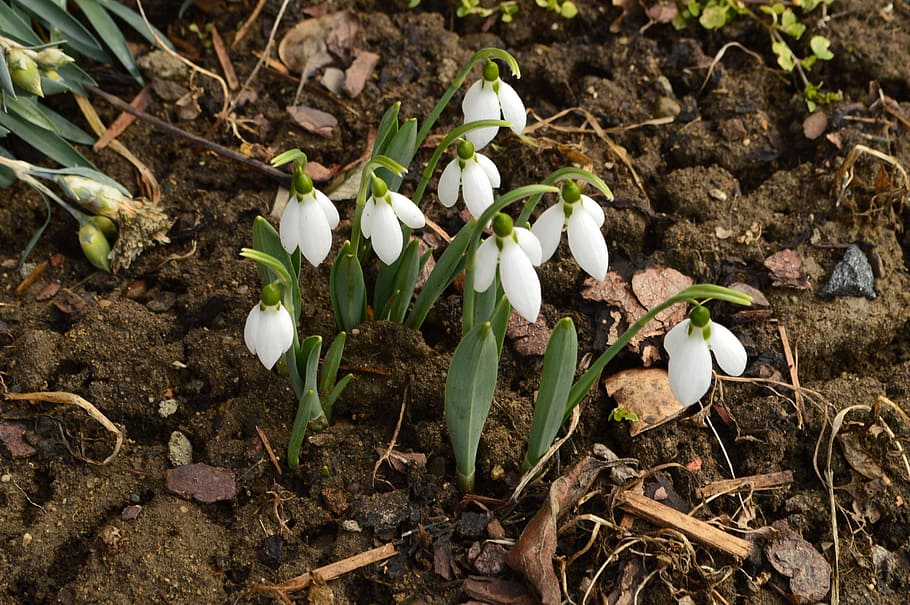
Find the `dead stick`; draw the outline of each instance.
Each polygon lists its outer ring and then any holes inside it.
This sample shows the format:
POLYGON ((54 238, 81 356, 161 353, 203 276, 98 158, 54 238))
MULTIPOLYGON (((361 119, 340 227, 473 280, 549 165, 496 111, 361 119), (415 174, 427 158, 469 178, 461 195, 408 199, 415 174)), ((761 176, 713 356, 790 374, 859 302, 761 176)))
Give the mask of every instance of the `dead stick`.
POLYGON ((661 527, 673 528, 694 541, 720 550, 738 559, 744 559, 752 553, 752 543, 746 540, 729 534, 705 522, 689 516, 645 496, 628 492, 619 495, 619 504, 620 508, 647 520, 661 527))
POLYGON ((129 113, 162 131, 183 138, 209 150, 246 165, 265 174, 278 182, 283 186, 289 187, 291 182, 290 175, 274 167, 244 155, 207 139, 178 128, 158 118, 131 106, 117 97, 89 84, 83 84, 84 88, 94 95, 103 99, 119 110, 129 113))
POLYGON ((292 578, 281 584, 275 585, 255 585, 252 590, 258 592, 266 591, 282 593, 295 592, 309 587, 315 575, 319 575, 324 581, 330 581, 355 570, 370 564, 390 558, 398 553, 394 544, 389 543, 358 554, 353 556, 292 578))
POLYGON ((795 358, 791 349, 787 332, 783 325, 779 325, 779 332, 784 354, 789 370, 792 385, 794 389, 794 400, 796 408, 798 420, 798 428, 802 429, 804 425, 805 406, 803 396, 800 387, 798 375, 798 358, 795 358))
POLYGON ((697 496, 707 500, 719 495, 735 492, 747 488, 754 490, 763 490, 783 487, 793 481, 793 472, 789 470, 778 472, 715 481, 695 491, 697 496))

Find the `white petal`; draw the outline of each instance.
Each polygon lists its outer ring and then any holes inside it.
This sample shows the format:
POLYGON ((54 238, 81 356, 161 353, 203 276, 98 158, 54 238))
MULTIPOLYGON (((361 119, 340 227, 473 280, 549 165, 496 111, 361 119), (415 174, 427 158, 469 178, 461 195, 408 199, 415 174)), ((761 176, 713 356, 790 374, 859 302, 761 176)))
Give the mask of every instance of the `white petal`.
POLYGON ((331 230, 337 227, 340 221, 340 216, 335 206, 327 196, 318 190, 313 189, 313 193, 315 198, 325 215, 331 230))
MULTIPOLYGON (((483 79, 474 83, 466 93, 462 105, 465 123, 481 120, 498 119, 501 117, 499 100, 491 86, 483 86, 483 79)), ((472 142, 477 150, 487 145, 495 136, 499 128, 494 126, 474 129, 465 134, 465 138, 472 142)))
POLYGON ((539 239, 529 230, 524 228, 516 227, 512 230, 517 238, 517 243, 531 263, 535 266, 539 266, 543 262, 541 245, 539 239))
POLYGON ((461 176, 461 171, 458 159, 453 159, 444 169, 440 177, 438 185, 438 196, 440 201, 444 206, 449 207, 453 206, 457 202, 461 176))
POLYGON ((604 223, 605 217, 603 209, 598 203, 588 196, 582 194, 581 199, 582 207, 594 220, 599 229, 604 223))
POLYGON ((293 322, 288 312, 282 305, 278 308, 268 308, 260 313, 258 334, 256 339, 257 347, 257 354, 261 362, 267 369, 271 369, 277 361, 290 347, 293 340, 293 322))
POLYGON ((296 250, 299 245, 301 237, 300 224, 301 203, 294 199, 294 198, 289 199, 280 219, 279 234, 282 245, 287 252, 291 254, 296 250))
POLYGON ((706 344, 699 334, 685 338, 670 356, 668 367, 669 380, 671 391, 683 406, 690 406, 699 400, 707 391, 711 382, 711 356, 706 344))
POLYGON ((663 343, 664 348, 671 357, 678 352, 683 346, 688 337, 688 331, 691 324, 691 320, 687 318, 682 321, 672 328, 665 336, 663 343))
POLYGON ((500 80, 499 83, 499 101, 501 106, 504 119, 510 121, 512 131, 519 135, 524 129, 526 124, 527 116, 523 102, 515 90, 508 84, 500 80))
POLYGON ((531 231, 539 240, 541 247, 541 258, 543 262, 550 259, 553 255, 558 247, 565 222, 563 203, 559 202, 543 212, 532 227, 531 231))
POLYGON ((494 189, 499 188, 501 183, 501 178, 499 170, 493 161, 489 158, 476 152, 476 161, 485 172, 491 184, 494 189))
POLYGON ((322 206, 315 198, 300 203, 301 209, 300 215, 301 233, 299 244, 302 255, 316 268, 327 256, 331 248, 332 242, 332 229, 322 206))
POLYGON ((256 354, 256 337, 258 333, 259 316, 261 312, 259 303, 257 303, 251 310, 245 322, 244 335, 245 343, 251 354, 256 354))
POLYGON ((393 210, 398 219, 410 228, 415 229, 424 227, 426 223, 425 218, 418 206, 405 196, 396 192, 389 192, 393 210))
POLYGON ((370 238, 373 228, 373 217, 376 203, 373 197, 370 197, 365 204, 361 216, 361 231, 364 237, 370 238))
POLYGON ((390 265, 397 260, 401 252, 403 244, 403 235, 398 220, 394 211, 388 203, 381 201, 374 205, 372 219, 373 225, 371 241, 377 255, 386 265, 390 265))
POLYGON ((539 279, 530 260, 520 245, 505 239, 500 261, 500 277, 504 291, 508 299, 517 312, 528 321, 534 323, 537 319, 541 304, 541 292, 539 279))
POLYGON ((574 257, 581 268, 598 281, 604 281, 608 268, 608 249, 603 236, 593 217, 581 208, 577 207, 568 221, 568 239, 570 248, 574 257))
POLYGON ((480 217, 483 213, 493 202, 493 190, 489 178, 483 168, 476 162, 468 161, 462 173, 462 181, 463 195, 466 205, 471 213, 475 217, 480 217))
POLYGON ((499 251, 496 241, 496 237, 494 236, 487 239, 479 245, 475 254, 474 265, 474 290, 477 292, 484 292, 491 286, 494 280, 498 263, 499 251))
POLYGON ((710 323, 711 332, 709 344, 720 367, 727 375, 737 376, 741 375, 745 369, 747 361, 747 354, 741 342, 728 328, 714 322, 710 323))

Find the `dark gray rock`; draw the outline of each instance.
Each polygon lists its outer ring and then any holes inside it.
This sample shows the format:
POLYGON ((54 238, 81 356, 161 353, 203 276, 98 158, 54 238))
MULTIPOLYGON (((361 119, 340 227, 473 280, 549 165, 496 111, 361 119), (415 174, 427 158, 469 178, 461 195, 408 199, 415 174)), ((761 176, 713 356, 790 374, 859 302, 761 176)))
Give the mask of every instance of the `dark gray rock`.
POLYGON ((827 283, 818 291, 818 295, 823 298, 828 298, 848 296, 855 297, 863 296, 869 299, 873 299, 877 297, 874 287, 874 276, 872 268, 866 256, 858 246, 852 245, 847 248, 843 259, 836 266, 827 283))

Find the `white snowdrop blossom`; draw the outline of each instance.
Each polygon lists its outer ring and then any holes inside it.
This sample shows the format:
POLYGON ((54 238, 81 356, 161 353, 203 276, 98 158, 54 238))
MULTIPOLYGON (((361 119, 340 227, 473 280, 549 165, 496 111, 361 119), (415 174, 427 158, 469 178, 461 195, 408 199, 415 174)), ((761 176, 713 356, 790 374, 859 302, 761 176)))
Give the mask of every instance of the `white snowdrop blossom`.
POLYGON ((475 152, 474 144, 464 139, 459 142, 457 149, 458 157, 450 162, 441 173, 438 188, 438 195, 441 202, 447 207, 454 205, 458 198, 460 189, 466 205, 473 217, 478 217, 494 202, 493 189, 500 186, 501 176, 493 161, 481 154, 475 152))
POLYGON ((261 302, 253 307, 247 317, 244 332, 245 344, 251 353, 257 355, 260 361, 266 369, 271 369, 282 355, 288 351, 293 344, 295 325, 289 312, 280 301, 281 290, 277 284, 269 284, 262 289, 261 302))
POLYGON ((318 266, 327 256, 332 246, 332 231, 339 223, 339 213, 331 201, 326 195, 314 188, 312 181, 301 169, 295 171, 291 194, 280 221, 279 232, 281 244, 290 255, 299 247, 302 254, 312 266, 318 266))
POLYGON ((425 227, 425 217, 419 208, 409 199, 403 195, 389 190, 387 185, 381 178, 372 175, 372 195, 367 201, 361 216, 361 231, 364 236, 371 239, 373 248, 381 261, 387 265, 394 263, 400 255, 403 247, 403 236, 399 222, 413 229, 425 227))
POLYGON ((696 306, 687 318, 669 331, 664 338, 664 347, 669 355, 668 369, 670 388, 676 398, 685 406, 690 406, 699 400, 708 390, 711 384, 712 368, 711 353, 712 351, 721 369, 729 375, 740 376, 746 367, 747 355, 742 344, 730 330, 712 321, 706 307, 696 306))
POLYGON ((571 181, 567 181, 562 188, 559 202, 544 211, 532 227, 532 231, 540 241, 543 261, 548 260, 555 252, 558 247, 563 231, 568 231, 569 246, 573 256, 580 267, 598 281, 603 281, 607 274, 609 258, 606 242, 600 230, 605 220, 603 209, 592 198, 581 194, 577 185, 571 181))
MULTIPOLYGON (((490 60, 484 67, 483 77, 472 85, 465 94, 462 104, 465 123, 481 120, 494 120, 503 119, 511 123, 510 128, 519 135, 525 128, 527 118, 524 104, 514 88, 500 79, 498 65, 490 60)), ((498 133, 498 126, 491 126, 472 129, 464 135, 478 149, 485 147, 498 133)))
POLYGON ((534 268, 542 263, 541 247, 537 238, 530 230, 513 227, 513 220, 507 215, 500 213, 495 216, 492 223, 494 235, 482 242, 475 253, 474 286, 475 292, 484 292, 492 285, 498 268, 501 282, 506 296, 514 309, 529 322, 535 322, 541 306, 541 289, 539 279, 534 268))

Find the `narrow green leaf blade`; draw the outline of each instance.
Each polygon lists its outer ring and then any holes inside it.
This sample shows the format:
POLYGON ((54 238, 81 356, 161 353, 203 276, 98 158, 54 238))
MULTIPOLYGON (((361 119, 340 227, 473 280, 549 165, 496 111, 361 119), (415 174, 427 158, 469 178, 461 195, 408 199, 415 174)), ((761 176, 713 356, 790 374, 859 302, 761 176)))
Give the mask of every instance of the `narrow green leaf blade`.
MULTIPOLYGON (((281 243, 279 234, 269 222, 259 215, 254 221, 252 238, 254 249, 261 251, 279 260, 288 272, 295 284, 298 282, 300 269, 299 258, 295 261, 293 257, 288 254, 281 243)), ((289 310, 296 325, 299 318, 301 306, 300 289, 292 286, 292 297, 294 304, 294 308, 289 310)), ((278 275, 261 264, 257 263, 261 283, 264 286, 278 279, 278 275)))
POLYGON ((416 239, 412 239, 402 256, 402 261, 396 273, 393 294, 387 315, 390 321, 398 323, 403 322, 415 288, 417 278, 420 268, 420 258, 419 243, 416 239))
POLYGON ((64 139, 57 134, 36 126, 13 114, 0 111, 0 125, 8 129, 28 144, 43 154, 62 165, 70 167, 81 166, 93 168, 93 164, 64 139))
POLYGON ((550 446, 562 424, 577 363, 578 344, 576 331, 572 320, 567 317, 559 321, 551 334, 545 354, 542 375, 528 441, 528 448, 522 467, 525 471, 534 467, 550 446))
POLYGON ((466 335, 456 349, 450 365, 445 388, 445 411, 446 421, 456 460, 456 469, 460 487, 467 490, 473 489, 476 455, 483 427, 489 413, 495 390, 498 371, 498 353, 494 335, 490 323, 484 323, 476 326, 466 335))
POLYGON ((434 303, 463 268, 465 261, 465 253, 470 242, 473 229, 471 223, 463 227, 444 251, 415 301, 407 320, 406 325, 413 329, 419 329, 434 303))
POLYGON ((58 113, 46 106, 42 105, 40 107, 44 115, 52 124, 58 133, 64 138, 72 143, 84 145, 93 145, 96 139, 91 135, 68 120, 58 113))
POLYGON ((326 353, 324 360, 319 389, 320 395, 326 395, 333 389, 342 357, 346 340, 346 332, 343 331, 338 333, 326 353))
POLYGON ((14 4, 40 20, 57 29, 66 39, 69 44, 88 51, 83 54, 97 60, 106 61, 104 50, 91 33, 79 22, 51 0, 13 0, 14 4))
POLYGON ((34 97, 26 96, 16 96, 18 97, 6 99, 7 110, 33 125, 57 134, 60 134, 54 124, 45 114, 43 110, 44 108, 39 105, 34 97))
POLYGON ((135 80, 141 84, 143 80, 126 40, 119 28, 104 8, 95 0, 75 0, 78 5, 99 36, 104 42, 124 68, 132 75, 135 80))
MULTIPOLYGON (((405 167, 409 165, 414 155, 416 147, 417 124, 416 119, 412 118, 404 123, 391 139, 387 147, 381 153, 405 167)), ((385 181, 391 191, 398 191, 402 181, 402 176, 396 175, 384 168, 376 170, 377 175, 385 181)))
MULTIPOLYGON (((14 86, 10 76, 8 64, 6 60, 5 53, 0 52, 0 91, 10 98, 16 98, 16 95, 14 86)), ((0 25, 0 30, 2 30, 2 25, 0 25)))
POLYGON ((140 14, 119 2, 115 0, 97 0, 103 7, 123 21, 139 34, 152 44, 158 44, 154 34, 157 34, 158 39, 165 44, 168 48, 173 49, 173 45, 169 40, 164 33, 154 26, 150 30, 140 14))
POLYGON ((4 35, 13 36, 19 42, 28 46, 38 46, 44 43, 31 28, 29 24, 25 21, 9 6, 5 2, 0 2, 0 30, 4 35))
POLYGON ((339 252, 330 273, 330 293, 332 306, 339 329, 346 332, 351 330, 366 319, 367 304, 366 299, 366 288, 362 268, 359 260, 353 250, 351 243, 347 241, 339 252))

